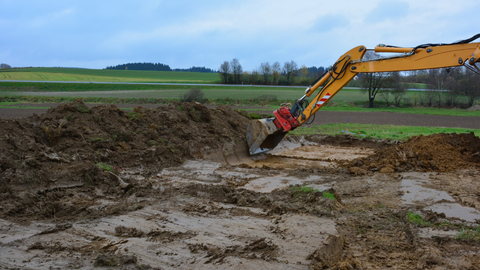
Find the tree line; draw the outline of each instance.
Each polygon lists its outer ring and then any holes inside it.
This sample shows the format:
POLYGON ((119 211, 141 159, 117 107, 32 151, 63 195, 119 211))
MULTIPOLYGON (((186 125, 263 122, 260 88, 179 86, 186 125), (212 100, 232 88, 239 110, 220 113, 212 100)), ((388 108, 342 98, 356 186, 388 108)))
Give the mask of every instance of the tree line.
POLYGON ((303 65, 299 68, 295 61, 287 61, 283 65, 277 61, 271 64, 268 62, 261 63, 259 67, 254 69, 251 71, 244 71, 238 59, 235 58, 230 61, 224 61, 220 66, 218 72, 222 83, 227 84, 240 84, 285 85, 293 85, 297 84, 302 85, 308 85, 314 79, 322 75, 325 71, 324 67, 307 67, 303 65))
MULTIPOLYGON (((401 103, 409 103, 414 106, 437 107, 455 107, 459 105, 459 97, 462 95, 467 97, 467 106, 472 106, 476 100, 480 98, 480 77, 472 71, 464 67, 452 67, 447 68, 398 72, 364 73, 358 74, 355 81, 349 85, 360 87, 362 92, 368 93, 369 107, 374 107, 374 100, 378 97, 384 101, 387 106, 400 106, 401 103), (422 91, 410 98, 405 97, 407 88, 415 88, 416 83, 426 85, 426 89, 420 89, 422 91)), ((366 59, 378 58, 377 54, 371 53, 371 55, 366 55, 366 59)))
POLYGON ((176 69, 171 69, 169 65, 164 64, 160 63, 147 63, 143 62, 145 63, 132 63, 122 64, 114 66, 107 66, 106 69, 123 70, 142 70, 165 71, 173 71, 194 72, 215 73, 216 71, 209 68, 203 67, 197 67, 193 66, 190 68, 186 69, 174 68, 176 69))
MULTIPOLYGON (((359 87, 361 91, 368 94, 368 107, 375 107, 375 100, 381 99, 388 106, 399 106, 403 103, 408 103, 414 106, 445 107, 454 107, 459 105, 459 96, 467 96, 467 106, 472 106, 480 97, 480 77, 472 71, 464 67, 453 67, 449 68, 411 71, 401 72, 361 73, 347 85, 353 87, 359 87), (426 85, 426 89, 420 89, 419 94, 415 94, 409 98, 405 97, 407 88, 415 88, 416 84, 426 85)), ((295 61, 287 61, 282 65, 277 61, 272 64, 264 62, 251 71, 244 71, 238 59, 234 58, 230 61, 224 61, 220 66, 218 73, 223 84, 288 85, 310 85, 316 79, 323 75, 326 70, 323 66, 307 68, 304 64, 300 68, 295 61)), ((370 52, 365 55, 364 59, 371 60, 379 57, 377 53, 370 52)))

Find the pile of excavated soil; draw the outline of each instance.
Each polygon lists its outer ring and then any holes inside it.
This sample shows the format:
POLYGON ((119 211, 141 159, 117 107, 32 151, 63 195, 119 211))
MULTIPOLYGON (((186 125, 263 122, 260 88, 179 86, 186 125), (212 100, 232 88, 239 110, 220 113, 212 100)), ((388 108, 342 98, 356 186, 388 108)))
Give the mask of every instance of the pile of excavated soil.
POLYGON ((72 211, 67 204, 49 209, 45 205, 60 201, 67 193, 59 191, 63 188, 83 187, 87 195, 82 199, 88 207, 89 196, 96 194, 112 194, 121 195, 128 186, 119 184, 116 175, 123 168, 135 168, 145 175, 157 172, 163 168, 181 164, 185 158, 200 157, 209 149, 221 148, 225 144, 245 141, 246 128, 249 121, 246 117, 226 106, 220 106, 215 109, 209 109, 198 103, 177 103, 155 109, 146 109, 139 107, 129 112, 120 109, 113 105, 105 105, 89 108, 81 100, 51 108, 44 114, 16 120, 0 119, 0 212, 0 217, 12 215, 25 215, 44 212, 48 215, 59 215, 59 209, 65 212, 72 211))
POLYGON ((378 171, 387 173, 409 171, 431 171, 446 172, 480 165, 480 138, 475 136, 473 132, 469 133, 457 134, 456 133, 448 134, 443 133, 426 136, 417 136, 397 145, 392 145, 381 149, 377 149, 375 153, 367 157, 355 160, 345 165, 353 173, 358 174, 362 174, 368 171, 378 171))
POLYGON ((477 105, 474 105, 471 107, 466 110, 472 111, 476 111, 480 110, 480 105, 476 104, 477 105))

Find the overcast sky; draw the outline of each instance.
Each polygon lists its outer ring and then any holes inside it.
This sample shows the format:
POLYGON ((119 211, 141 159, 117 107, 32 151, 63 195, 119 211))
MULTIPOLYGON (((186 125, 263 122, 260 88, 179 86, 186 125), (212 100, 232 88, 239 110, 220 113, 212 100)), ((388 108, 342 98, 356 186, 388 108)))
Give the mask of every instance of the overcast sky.
POLYGON ((0 0, 0 62, 16 67, 26 66, 104 68, 108 66, 132 62, 150 62, 167 64, 172 68, 188 68, 192 66, 203 66, 217 70, 223 61, 237 58, 246 72, 256 68, 263 62, 283 62, 294 60, 300 66, 329 66, 346 51, 358 45, 364 45, 371 48, 380 43, 401 46, 413 46, 425 43, 448 43, 468 38, 480 32, 480 20, 476 13, 480 8, 480 0, 442 0, 430 1, 408 0, 321 1, 307 0, 284 1, 280 0, 203 0, 127 0, 0 0))

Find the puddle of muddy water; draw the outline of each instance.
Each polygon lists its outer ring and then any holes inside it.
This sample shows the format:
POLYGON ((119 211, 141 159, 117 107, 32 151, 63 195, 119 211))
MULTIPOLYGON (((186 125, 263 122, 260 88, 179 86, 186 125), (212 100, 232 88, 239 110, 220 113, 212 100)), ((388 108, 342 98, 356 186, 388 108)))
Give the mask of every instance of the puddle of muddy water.
POLYGON ((461 205, 457 203, 438 203, 440 204, 435 204, 426 208, 427 210, 431 210, 438 213, 444 213, 448 217, 452 217, 461 219, 470 222, 476 222, 477 219, 480 224, 480 211, 470 207, 466 207, 461 205))
POLYGON ((418 231, 418 236, 423 238, 442 237, 448 237, 452 238, 456 236, 458 233, 457 231, 451 230, 446 231, 434 228, 419 228, 418 231))
MULTIPOLYGON (((246 189, 262 193, 269 193, 276 189, 283 188, 287 187, 291 185, 302 185, 307 182, 317 182, 321 180, 321 176, 310 176, 306 178, 298 178, 284 174, 272 177, 261 177, 251 181, 243 187, 246 189)), ((332 187, 336 182, 329 182, 331 183, 321 185, 317 184, 310 184, 307 186, 317 189, 321 191, 326 190, 332 187)))
POLYGON ((418 173, 414 172, 412 173, 402 173, 403 178, 401 185, 401 191, 403 191, 402 199, 404 204, 411 205, 426 205, 425 210, 430 210, 439 213, 444 213, 446 217, 453 218, 457 218, 465 221, 472 222, 480 221, 480 211, 473 208, 464 206, 454 202, 456 201, 447 192, 425 187, 424 185, 429 184, 431 175, 428 173, 418 173))
POLYGON ((405 205, 406 204, 433 203, 439 201, 455 201, 447 192, 423 187, 422 185, 429 183, 430 179, 430 173, 404 173, 401 185, 401 190, 404 194, 403 193, 402 199, 405 205))

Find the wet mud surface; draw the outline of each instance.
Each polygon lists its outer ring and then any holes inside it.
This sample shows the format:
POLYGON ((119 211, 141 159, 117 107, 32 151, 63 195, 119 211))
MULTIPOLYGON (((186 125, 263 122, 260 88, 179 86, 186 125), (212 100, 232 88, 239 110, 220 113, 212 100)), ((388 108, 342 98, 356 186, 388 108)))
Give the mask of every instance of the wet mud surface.
POLYGON ((0 119, 0 201, 0 268, 5 269, 387 269, 478 269, 480 249, 480 139, 472 134, 444 134, 413 138, 407 142, 363 140, 348 136, 334 137, 316 136, 288 137, 273 151, 253 157, 247 157, 245 141, 246 118, 228 107, 206 108, 199 104, 180 103, 160 108, 149 109, 137 107, 133 112, 125 112, 114 106, 87 107, 80 101, 50 109, 46 114, 20 119, 0 119))

